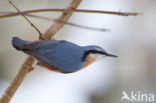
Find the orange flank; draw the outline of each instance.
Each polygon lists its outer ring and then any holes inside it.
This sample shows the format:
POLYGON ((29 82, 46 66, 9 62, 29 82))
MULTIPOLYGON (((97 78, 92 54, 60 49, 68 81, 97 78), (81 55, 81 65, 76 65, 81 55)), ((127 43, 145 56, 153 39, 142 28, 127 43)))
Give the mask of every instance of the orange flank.
POLYGON ((92 63, 96 61, 96 59, 91 57, 90 55, 88 56, 87 57, 85 63, 84 63, 82 68, 86 67, 92 63))
POLYGON ((48 69, 48 70, 60 73, 62 72, 54 68, 47 66, 47 65, 40 62, 36 62, 38 63, 35 65, 37 65, 44 68, 48 69))

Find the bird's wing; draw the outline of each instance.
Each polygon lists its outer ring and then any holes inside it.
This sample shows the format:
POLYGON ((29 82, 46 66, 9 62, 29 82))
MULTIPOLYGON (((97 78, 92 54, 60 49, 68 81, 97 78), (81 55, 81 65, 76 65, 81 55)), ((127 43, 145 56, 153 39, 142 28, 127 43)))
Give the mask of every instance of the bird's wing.
POLYGON ((59 72, 59 66, 58 62, 55 61, 53 54, 45 55, 47 54, 42 54, 39 52, 37 52, 32 55, 32 56, 38 60, 37 66, 38 65, 42 67, 46 67, 44 68, 55 71, 58 70, 59 72))
POLYGON ((21 48, 26 49, 33 49, 31 48, 36 49, 49 45, 56 45, 61 41, 57 40, 48 40, 46 41, 38 41, 32 42, 28 44, 23 45, 23 47, 21 48))
POLYGON ((38 61, 36 64, 37 65, 46 69, 51 70, 49 71, 60 72, 58 73, 62 72, 57 69, 53 67, 51 67, 45 64, 38 61))

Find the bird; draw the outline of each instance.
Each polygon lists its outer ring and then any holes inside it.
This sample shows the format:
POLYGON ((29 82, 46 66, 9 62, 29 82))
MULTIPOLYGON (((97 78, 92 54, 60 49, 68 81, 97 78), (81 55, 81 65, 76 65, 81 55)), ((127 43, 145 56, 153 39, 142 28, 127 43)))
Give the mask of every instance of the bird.
POLYGON ((81 69, 86 67, 94 62, 103 58, 107 56, 112 57, 116 57, 118 56, 114 55, 108 53, 102 48, 98 46, 94 45, 84 46, 80 46, 71 42, 64 40, 47 40, 29 41, 23 40, 18 37, 13 37, 12 41, 12 45, 16 50, 24 52, 26 54, 31 56, 37 60, 36 66, 37 65, 38 65, 52 71, 63 73, 72 73, 81 70, 81 69))

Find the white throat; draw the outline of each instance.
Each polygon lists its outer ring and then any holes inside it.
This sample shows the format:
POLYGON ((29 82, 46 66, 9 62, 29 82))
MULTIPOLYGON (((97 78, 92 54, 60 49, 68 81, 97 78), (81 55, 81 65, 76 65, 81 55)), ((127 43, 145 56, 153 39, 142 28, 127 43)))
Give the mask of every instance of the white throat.
POLYGON ((97 59, 95 60, 100 60, 104 58, 105 57, 107 56, 100 54, 90 53, 89 56, 92 56, 90 57, 97 59))

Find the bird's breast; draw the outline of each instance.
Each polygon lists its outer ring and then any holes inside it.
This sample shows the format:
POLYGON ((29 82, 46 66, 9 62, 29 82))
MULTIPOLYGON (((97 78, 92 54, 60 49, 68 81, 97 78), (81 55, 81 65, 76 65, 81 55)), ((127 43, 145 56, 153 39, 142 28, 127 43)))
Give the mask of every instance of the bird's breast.
POLYGON ((88 55, 84 63, 82 68, 86 67, 92 63, 96 61, 96 59, 91 57, 92 56, 88 55))

